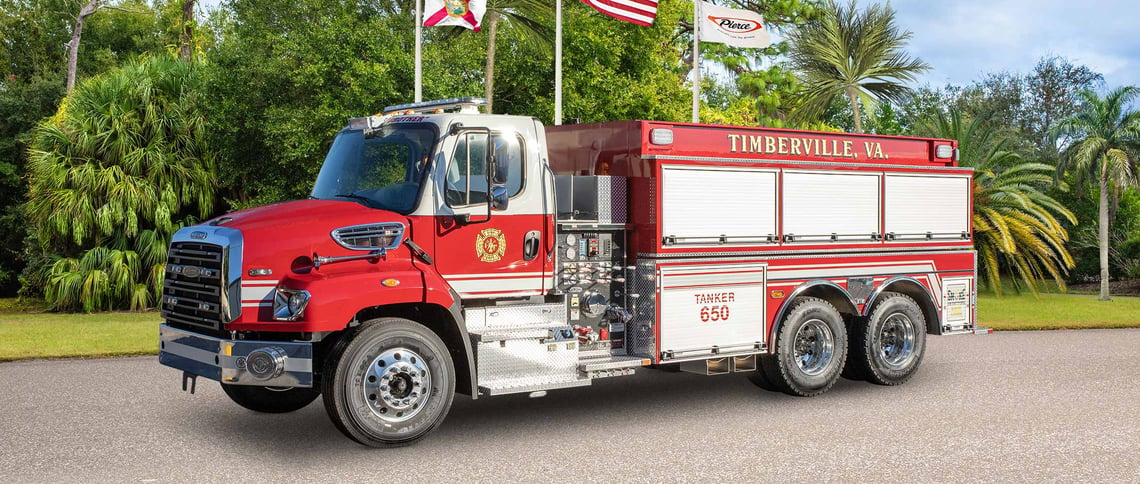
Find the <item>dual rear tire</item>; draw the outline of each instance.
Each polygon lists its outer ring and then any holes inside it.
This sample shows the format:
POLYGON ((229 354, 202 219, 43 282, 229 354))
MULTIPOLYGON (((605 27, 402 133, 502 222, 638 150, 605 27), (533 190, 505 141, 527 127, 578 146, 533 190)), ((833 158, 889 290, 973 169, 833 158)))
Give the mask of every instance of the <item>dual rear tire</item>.
POLYGON ((760 368, 749 378, 757 385, 765 389, 787 393, 796 396, 813 396, 821 394, 831 388, 841 375, 882 385, 898 385, 904 383, 917 371, 925 350, 925 318, 917 303, 906 295, 886 291, 876 303, 868 317, 851 319, 850 325, 828 301, 813 297, 802 297, 795 301, 783 320, 775 340, 775 354, 760 356, 760 368))
POLYGON ((889 386, 900 385, 910 379, 918 369, 924 355, 926 339, 926 323, 922 310, 912 298, 901 293, 885 292, 874 306, 869 316, 852 326, 851 351, 844 374, 848 378, 865 380, 876 384, 889 386))
POLYGON ((825 392, 834 384, 842 371, 847 351, 847 331, 841 314, 825 300, 812 297, 804 297, 796 300, 784 319, 776 338, 776 353, 772 355, 761 355, 760 366, 750 379, 762 388, 798 396, 814 396, 825 392))

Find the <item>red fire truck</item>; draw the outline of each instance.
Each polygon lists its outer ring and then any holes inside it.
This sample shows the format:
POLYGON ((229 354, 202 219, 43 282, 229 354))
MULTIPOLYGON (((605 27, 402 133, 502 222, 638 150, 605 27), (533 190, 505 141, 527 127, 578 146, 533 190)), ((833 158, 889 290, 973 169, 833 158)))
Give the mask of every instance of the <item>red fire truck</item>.
POLYGON ((199 376, 218 381, 227 396, 242 406, 262 413, 299 410, 321 396, 332 422, 349 437, 370 447, 407 444, 425 436, 445 418, 456 392, 477 397, 519 393, 543 396, 549 390, 588 385, 596 379, 629 375, 639 368, 670 368, 705 374, 745 373, 762 388, 803 396, 823 394, 842 376, 897 386, 912 377, 924 356, 926 335, 974 332, 976 261, 971 239, 971 169, 958 167, 955 141, 645 121, 628 121, 546 127, 532 117, 479 114, 480 100, 465 98, 390 107, 381 115, 352 119, 333 141, 309 199, 238 211, 177 232, 170 247, 163 292, 160 363, 183 371, 184 388, 199 376))

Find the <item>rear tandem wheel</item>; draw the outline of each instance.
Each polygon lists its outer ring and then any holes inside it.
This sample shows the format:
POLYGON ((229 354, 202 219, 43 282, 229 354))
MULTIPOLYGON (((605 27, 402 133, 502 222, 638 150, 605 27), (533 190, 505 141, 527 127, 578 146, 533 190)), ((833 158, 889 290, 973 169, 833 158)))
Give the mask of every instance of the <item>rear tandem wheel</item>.
POLYGON ((760 355, 760 366, 751 378, 754 383, 765 389, 781 391, 796 396, 814 396, 826 392, 839 377, 846 359, 847 347, 847 331, 842 316, 831 304, 821 298, 803 297, 796 300, 782 322, 776 340, 775 355, 760 355))
POLYGON ((851 349, 847 374, 878 384, 892 386, 904 383, 916 372, 924 355, 926 336, 926 323, 922 310, 912 298, 904 294, 893 292, 884 292, 866 319, 852 326, 851 349))

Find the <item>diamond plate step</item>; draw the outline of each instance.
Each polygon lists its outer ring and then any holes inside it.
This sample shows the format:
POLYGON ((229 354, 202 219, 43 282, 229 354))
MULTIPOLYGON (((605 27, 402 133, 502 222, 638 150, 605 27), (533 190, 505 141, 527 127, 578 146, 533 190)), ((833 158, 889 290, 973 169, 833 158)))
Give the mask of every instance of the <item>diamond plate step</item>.
POLYGON ((526 326, 496 329, 485 329, 468 331, 474 342, 486 342, 519 339, 547 339, 559 341, 570 338, 561 338, 557 331, 569 327, 564 325, 556 326, 552 326, 548 324, 526 326))
POLYGON ((482 384, 478 387, 481 395, 486 395, 490 396, 521 393, 527 393, 539 391, 558 389, 578 387, 591 385, 592 380, 588 378, 575 378, 577 379, 528 385, 497 385, 493 383, 489 384, 482 384))
POLYGON ((582 358, 579 361, 579 371, 586 372, 605 370, 621 369, 642 367, 651 364, 651 359, 632 356, 606 356, 604 357, 582 358))

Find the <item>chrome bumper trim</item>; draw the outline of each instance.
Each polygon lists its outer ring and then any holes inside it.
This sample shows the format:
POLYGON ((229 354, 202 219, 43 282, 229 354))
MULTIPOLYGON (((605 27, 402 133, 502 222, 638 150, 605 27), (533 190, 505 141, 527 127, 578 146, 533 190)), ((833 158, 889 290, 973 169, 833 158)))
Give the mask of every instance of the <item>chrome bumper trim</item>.
POLYGON ((233 340, 216 338, 178 329, 163 324, 159 326, 160 343, 159 362, 166 366, 228 384, 262 386, 313 387, 313 348, 311 343, 233 340), (245 360, 248 354, 256 349, 275 347, 282 349, 286 355, 284 371, 280 376, 267 380, 256 380, 245 370, 245 360))

